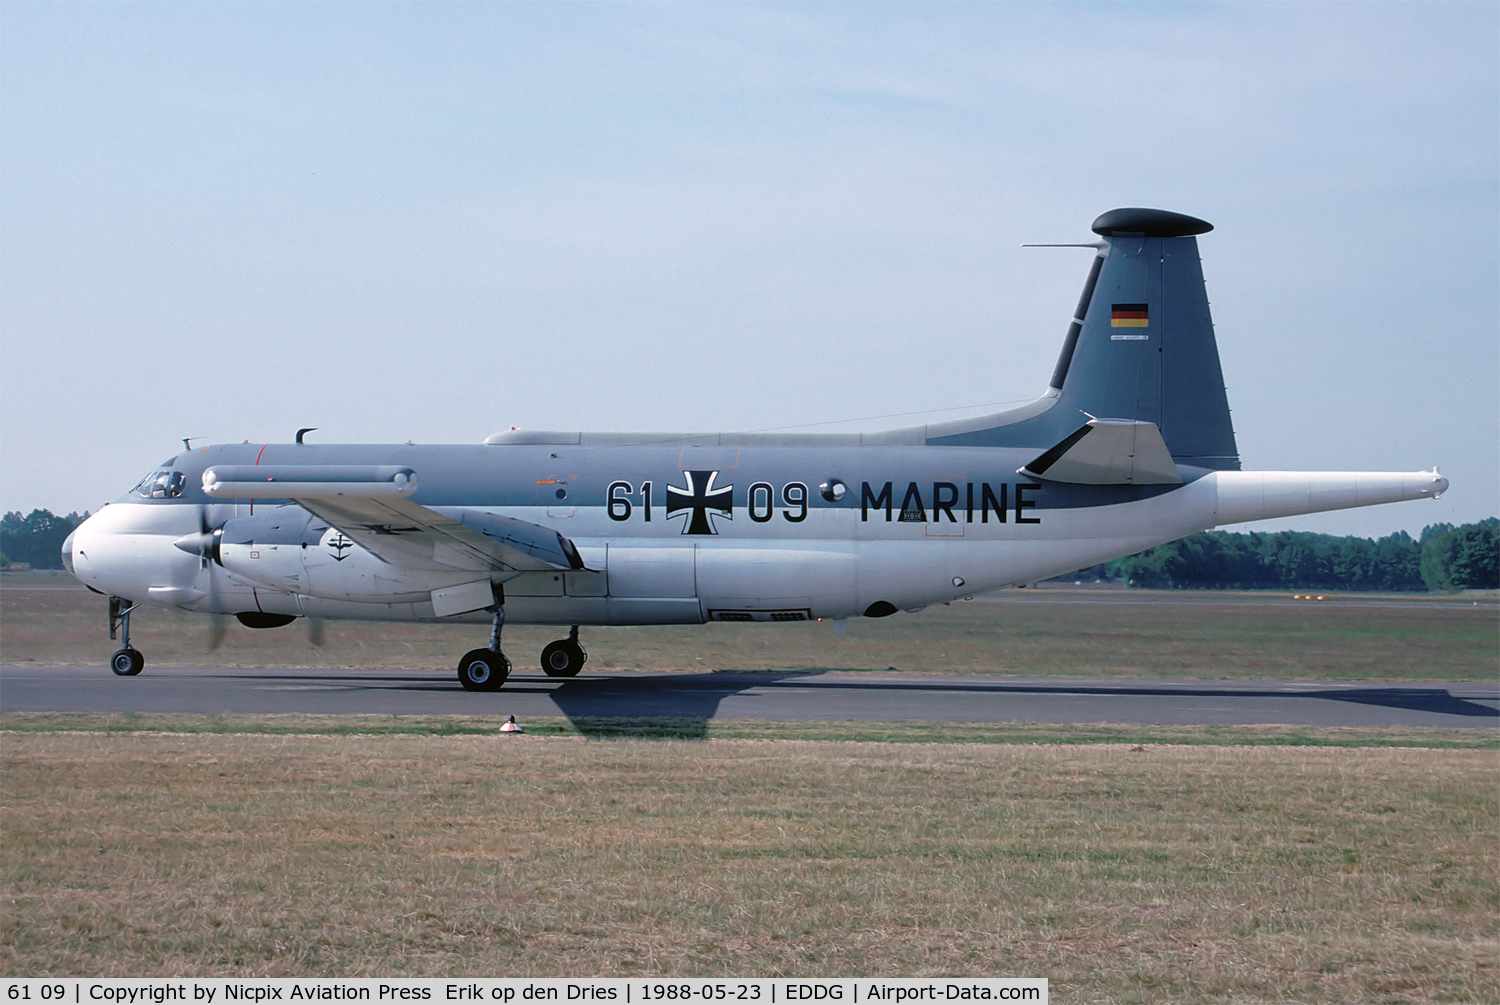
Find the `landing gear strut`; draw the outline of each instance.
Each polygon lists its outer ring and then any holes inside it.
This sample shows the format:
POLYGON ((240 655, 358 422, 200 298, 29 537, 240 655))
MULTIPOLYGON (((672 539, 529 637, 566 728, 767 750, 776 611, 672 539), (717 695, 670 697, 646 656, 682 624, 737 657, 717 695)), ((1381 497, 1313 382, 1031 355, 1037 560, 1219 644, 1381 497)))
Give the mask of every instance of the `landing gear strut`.
POLYGON ((112 655, 109 664, 115 674, 121 676, 132 676, 140 674, 144 667, 144 656, 130 645, 130 614, 140 605, 122 597, 110 596, 109 604, 110 640, 116 639, 118 632, 121 637, 122 648, 112 655))
MULTIPOLYGON (((459 662, 457 673, 459 681, 467 691, 494 691, 499 689, 508 677, 511 667, 510 661, 501 653, 501 638, 505 619, 503 587, 497 584, 493 587, 494 605, 488 609, 494 614, 489 648, 470 650, 459 662)), ((572 677, 577 675, 587 659, 587 654, 579 640, 579 625, 572 625, 568 638, 554 641, 545 647, 540 658, 541 667, 549 677, 572 677)))
POLYGON ((490 643, 488 649, 475 649, 465 654, 458 665, 458 679, 465 689, 471 691, 494 691, 499 689, 509 675, 510 663, 500 650, 502 629, 505 621, 503 588, 497 584, 494 589, 493 619, 490 643))
POLYGON ((547 645, 542 652, 540 661, 543 671, 550 677, 572 677, 577 675, 587 659, 587 654, 579 641, 579 626, 572 625, 569 638, 555 641, 547 645))

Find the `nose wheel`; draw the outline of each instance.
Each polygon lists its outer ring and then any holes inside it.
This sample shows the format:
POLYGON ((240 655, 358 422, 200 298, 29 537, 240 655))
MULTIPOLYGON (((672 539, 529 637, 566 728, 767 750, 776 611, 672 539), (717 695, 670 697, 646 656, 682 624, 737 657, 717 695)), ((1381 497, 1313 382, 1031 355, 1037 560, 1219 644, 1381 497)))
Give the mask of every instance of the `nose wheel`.
POLYGON ((111 656, 109 665, 114 674, 121 676, 134 676, 140 674, 145 666, 143 654, 130 645, 130 615, 140 605, 119 597, 111 596, 109 610, 110 638, 115 639, 118 632, 123 647, 111 656))
POLYGON ((144 667, 144 657, 139 651, 133 648, 127 647, 119 650, 111 657, 110 666, 113 672, 119 676, 134 676, 140 674, 144 667))

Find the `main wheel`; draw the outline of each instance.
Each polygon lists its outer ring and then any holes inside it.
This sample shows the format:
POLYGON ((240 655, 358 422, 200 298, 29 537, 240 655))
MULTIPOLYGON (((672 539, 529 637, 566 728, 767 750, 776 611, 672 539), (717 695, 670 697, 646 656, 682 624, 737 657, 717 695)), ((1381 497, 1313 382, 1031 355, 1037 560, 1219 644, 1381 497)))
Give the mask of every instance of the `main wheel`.
POLYGON ((139 651, 133 648, 123 648, 115 653, 110 659, 110 667, 115 674, 121 676, 132 676, 140 674, 144 667, 144 657, 139 651))
POLYGON ((570 640, 558 640, 547 645, 542 652, 540 660, 541 668, 549 677, 572 677, 578 674, 587 658, 586 654, 581 646, 570 640))
POLYGON ((458 666, 458 679, 467 691, 494 691, 499 689, 508 676, 510 665, 508 659, 501 653, 487 649, 476 649, 465 654, 458 666))

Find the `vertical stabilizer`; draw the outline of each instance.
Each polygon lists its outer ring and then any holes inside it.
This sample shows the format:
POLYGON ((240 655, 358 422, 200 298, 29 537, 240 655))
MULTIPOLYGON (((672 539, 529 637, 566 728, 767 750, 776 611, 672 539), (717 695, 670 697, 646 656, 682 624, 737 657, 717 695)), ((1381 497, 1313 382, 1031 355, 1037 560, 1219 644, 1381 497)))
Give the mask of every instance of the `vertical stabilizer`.
POLYGON ((1092 229, 1105 239, 1095 260, 1050 385, 1060 394, 1058 405, 1100 419, 1155 423, 1175 463, 1213 469, 1238 469, 1239 463, 1195 235, 1211 230, 1211 224, 1188 216, 1150 209, 1116 209, 1097 218, 1092 229))

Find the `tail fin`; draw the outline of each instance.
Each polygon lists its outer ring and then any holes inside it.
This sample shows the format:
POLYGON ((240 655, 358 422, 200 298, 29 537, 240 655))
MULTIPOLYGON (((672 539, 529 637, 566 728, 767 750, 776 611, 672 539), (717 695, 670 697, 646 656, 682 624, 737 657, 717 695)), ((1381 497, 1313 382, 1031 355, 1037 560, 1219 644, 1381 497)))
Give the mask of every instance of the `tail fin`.
POLYGON ((1195 236, 1213 229, 1210 224, 1190 216, 1152 209, 1115 209, 1097 218, 1092 229, 1103 238, 1092 266, 1046 396, 1014 412, 984 420, 959 421, 929 427, 929 443, 1016 446, 1061 442, 1092 420, 1155 425, 1172 463, 1210 469, 1236 470, 1240 467, 1195 236))
POLYGON ((1155 424, 1176 463, 1211 469, 1238 469, 1239 462, 1195 235, 1210 231, 1212 225, 1189 216, 1149 209, 1116 209, 1097 218, 1092 227, 1103 239, 1050 384, 1060 395, 1059 405, 1102 419, 1122 419, 1155 424))

